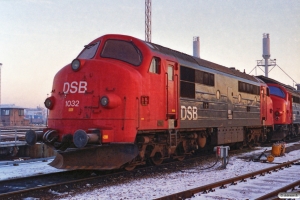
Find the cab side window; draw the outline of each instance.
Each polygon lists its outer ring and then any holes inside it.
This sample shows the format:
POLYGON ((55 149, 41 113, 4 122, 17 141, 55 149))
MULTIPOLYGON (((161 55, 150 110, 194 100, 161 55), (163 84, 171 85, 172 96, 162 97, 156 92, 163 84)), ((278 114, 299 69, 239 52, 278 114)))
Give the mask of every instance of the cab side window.
POLYGON ((160 58, 156 57, 153 57, 153 58, 150 65, 149 70, 149 72, 157 74, 160 74, 161 62, 160 58))
POLYGON ((267 96, 270 96, 270 92, 268 87, 267 90, 267 96))
POLYGON ((174 67, 172 65, 168 65, 168 79, 169 81, 173 81, 174 79, 174 67))

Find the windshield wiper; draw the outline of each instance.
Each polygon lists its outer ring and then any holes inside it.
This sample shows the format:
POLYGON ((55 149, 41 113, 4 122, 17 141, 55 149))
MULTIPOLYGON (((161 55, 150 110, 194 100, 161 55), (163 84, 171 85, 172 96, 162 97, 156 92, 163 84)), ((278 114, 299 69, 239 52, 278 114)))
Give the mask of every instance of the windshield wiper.
POLYGON ((96 43, 92 43, 94 44, 84 45, 85 50, 86 49, 89 49, 94 46, 96 45, 96 43))

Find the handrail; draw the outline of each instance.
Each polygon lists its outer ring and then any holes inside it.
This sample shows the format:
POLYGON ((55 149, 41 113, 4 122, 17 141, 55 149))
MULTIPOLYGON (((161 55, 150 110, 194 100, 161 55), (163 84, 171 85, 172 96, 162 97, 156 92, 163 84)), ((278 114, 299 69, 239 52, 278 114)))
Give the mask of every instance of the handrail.
POLYGON ((138 130, 140 126, 140 102, 139 97, 136 97, 137 105, 137 112, 138 110, 137 115, 137 125, 136 129, 138 130))
POLYGON ((176 118, 175 120, 177 121, 179 117, 178 116, 180 111, 179 104, 179 97, 180 99, 179 94, 179 79, 178 74, 173 75, 176 77, 176 83, 175 85, 174 83, 176 92, 176 96, 175 100, 176 98, 176 104, 175 102, 176 108, 176 115, 175 119, 176 118))
POLYGON ((169 104, 168 106, 169 98, 168 100, 169 95, 168 94, 169 90, 168 86, 169 88, 168 83, 168 74, 166 71, 165 75, 166 81, 166 121, 168 118, 168 108, 169 104))
POLYGON ((124 106, 123 115, 123 119, 122 130, 126 129, 125 128, 125 124, 126 114, 126 108, 127 104, 126 97, 124 97, 124 106))

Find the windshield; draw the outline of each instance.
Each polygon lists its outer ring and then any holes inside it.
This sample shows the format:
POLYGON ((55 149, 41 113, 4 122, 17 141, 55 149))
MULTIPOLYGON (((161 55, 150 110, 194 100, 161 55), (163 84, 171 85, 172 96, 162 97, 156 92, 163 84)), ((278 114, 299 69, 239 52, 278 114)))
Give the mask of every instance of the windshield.
POLYGON ((285 98, 285 94, 280 88, 273 86, 269 86, 270 93, 271 95, 275 95, 281 97, 281 98, 285 98))
POLYGON ((90 59, 94 57, 98 48, 98 47, 100 43, 100 41, 96 42, 98 43, 95 43, 83 46, 85 47, 83 51, 79 54, 78 58, 81 59, 90 59))
POLYGON ((124 41, 120 40, 107 40, 105 43, 104 47, 101 54, 101 57, 108 58, 110 58, 120 60, 131 64, 137 66, 141 64, 142 60, 142 55, 139 49, 131 42, 124 41))

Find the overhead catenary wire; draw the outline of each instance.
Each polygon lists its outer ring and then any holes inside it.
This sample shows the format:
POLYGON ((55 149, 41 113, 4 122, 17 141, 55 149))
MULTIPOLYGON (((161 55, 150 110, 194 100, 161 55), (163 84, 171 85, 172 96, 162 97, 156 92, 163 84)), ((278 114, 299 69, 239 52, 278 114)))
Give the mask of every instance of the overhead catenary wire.
MULTIPOLYGON (((288 77, 293 81, 293 87, 295 82, 296 85, 298 83, 287 73, 278 65, 277 64, 268 72, 271 72, 276 66, 288 77)), ((248 74, 250 75, 253 71, 255 69, 258 67, 262 72, 264 72, 259 66, 255 66, 248 74)))

